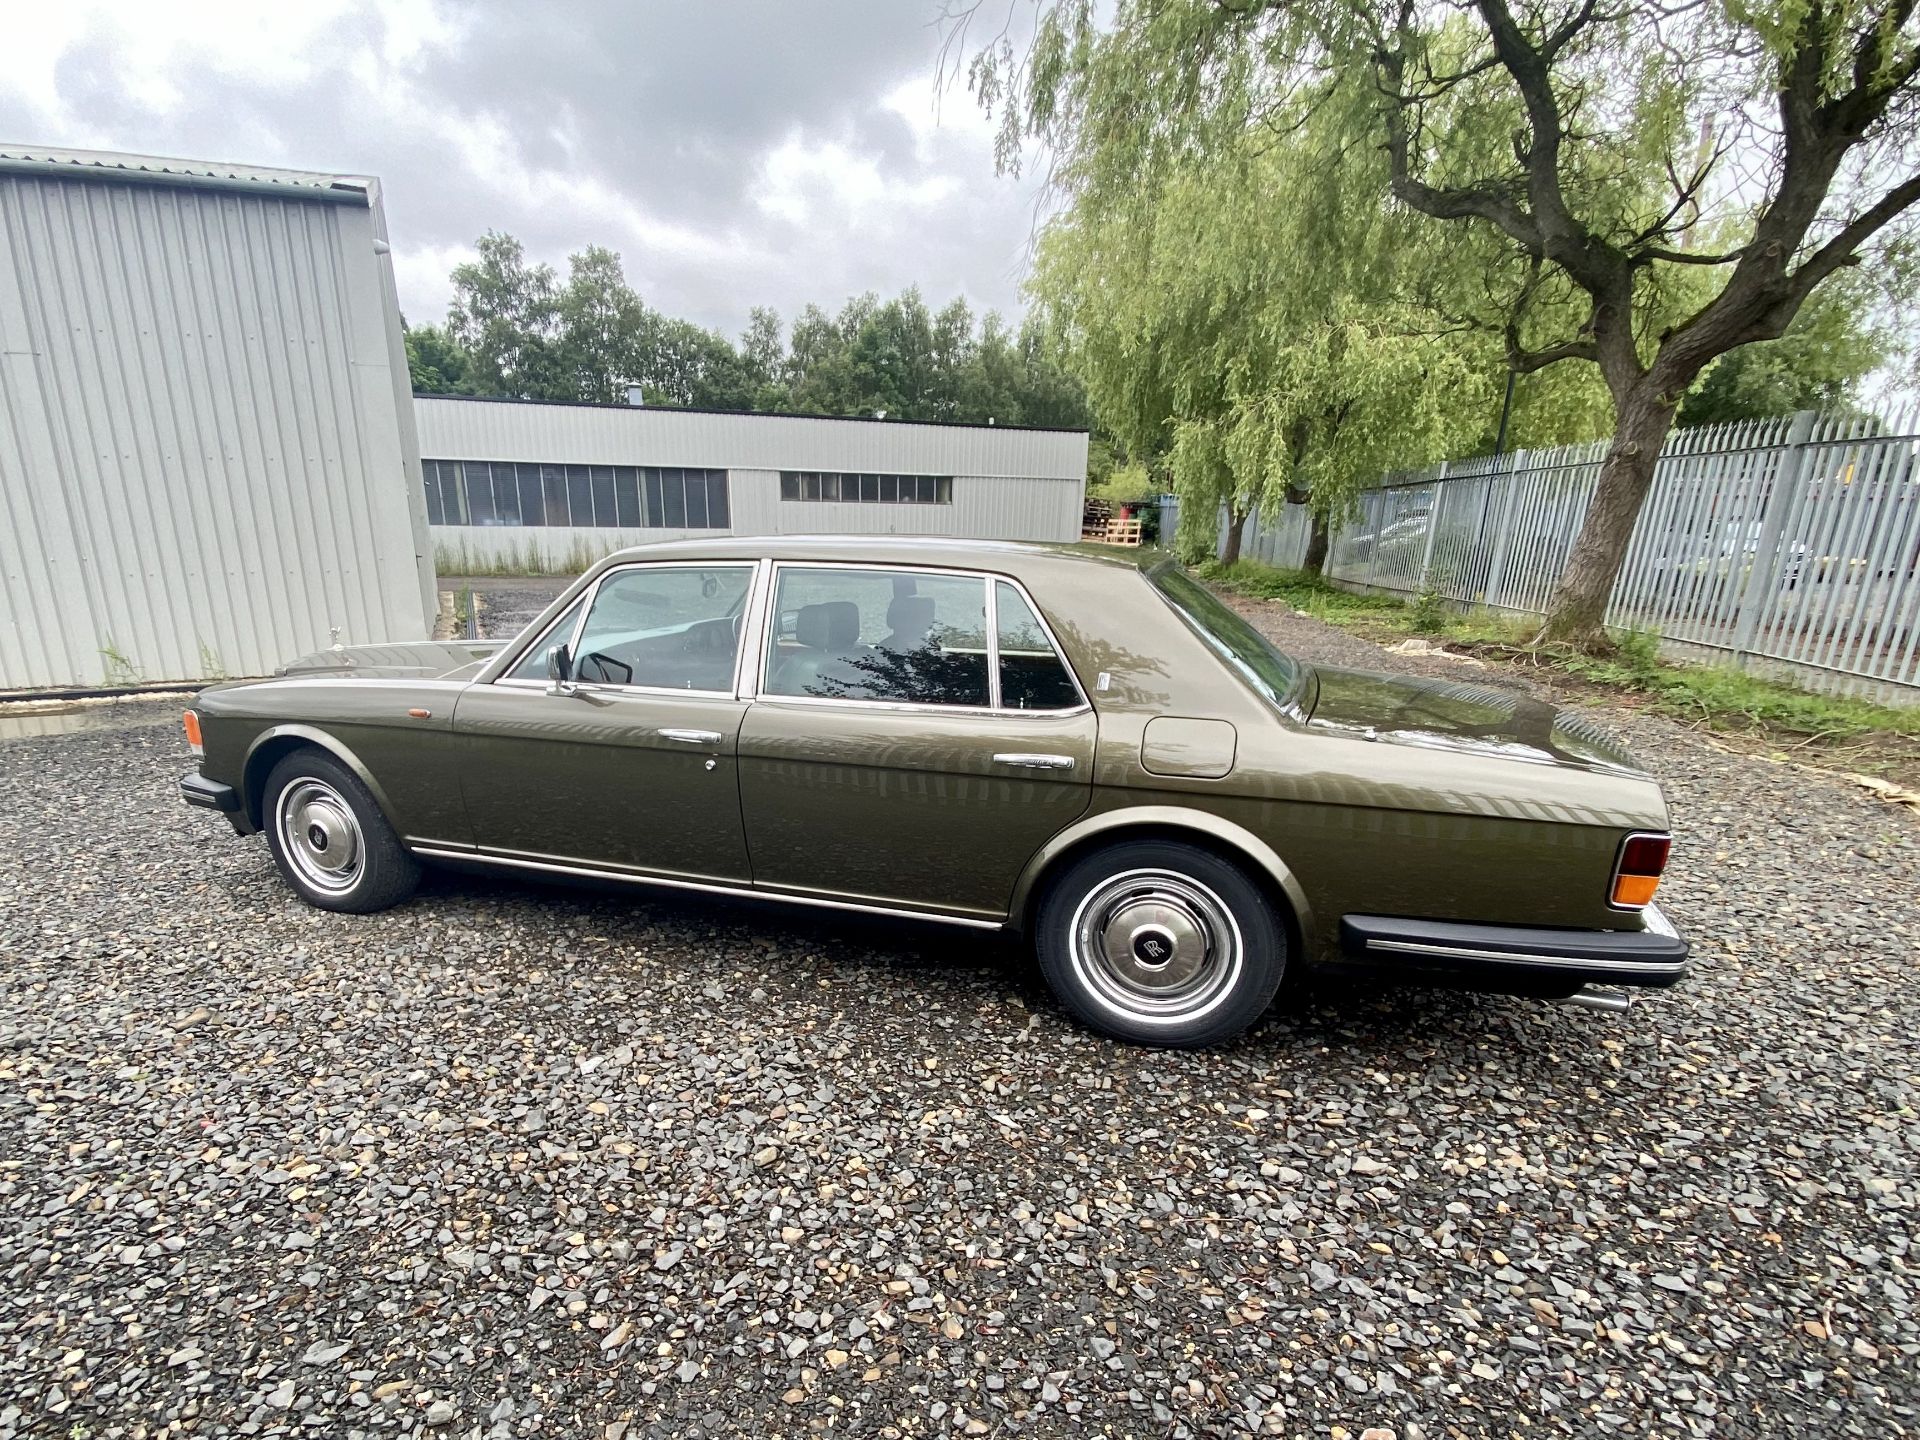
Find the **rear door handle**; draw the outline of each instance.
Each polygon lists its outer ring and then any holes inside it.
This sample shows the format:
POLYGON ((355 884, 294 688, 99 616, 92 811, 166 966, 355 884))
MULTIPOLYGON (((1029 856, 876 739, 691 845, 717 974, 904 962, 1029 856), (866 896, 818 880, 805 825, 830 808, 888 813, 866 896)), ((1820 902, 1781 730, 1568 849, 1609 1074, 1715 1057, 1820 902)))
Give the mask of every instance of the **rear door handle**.
POLYGON ((1072 770, 1075 764, 1074 758, 1067 755, 1040 753, 1011 752, 994 754, 993 763, 1015 767, 1048 770, 1072 770))
POLYGON ((701 729, 679 728, 662 728, 657 733, 664 739, 675 742, 692 745, 703 745, 716 744, 723 739, 721 732, 701 729))

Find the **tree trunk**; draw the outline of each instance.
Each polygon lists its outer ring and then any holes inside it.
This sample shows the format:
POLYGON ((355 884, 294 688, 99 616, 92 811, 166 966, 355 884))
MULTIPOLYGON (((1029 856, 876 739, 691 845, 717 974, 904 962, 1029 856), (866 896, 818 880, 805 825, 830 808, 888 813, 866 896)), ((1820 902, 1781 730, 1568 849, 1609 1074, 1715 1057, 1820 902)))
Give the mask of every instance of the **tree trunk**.
POLYGON ((1603 624, 1608 602, 1627 553, 1634 526, 1648 494, 1661 448, 1672 426, 1675 404, 1644 379, 1620 402, 1615 435, 1599 474, 1595 493, 1549 605, 1537 642, 1566 644, 1591 653, 1603 653, 1613 648, 1603 624))
POLYGON ((1323 572, 1330 546, 1330 530, 1325 516, 1316 510, 1310 513, 1310 529, 1309 538, 1303 562, 1303 569, 1311 575, 1320 576, 1323 572))
POLYGON ((1230 504, 1228 508, 1229 525, 1220 545, 1219 560, 1223 566, 1230 567, 1240 560, 1244 528, 1250 511, 1237 510, 1230 504))

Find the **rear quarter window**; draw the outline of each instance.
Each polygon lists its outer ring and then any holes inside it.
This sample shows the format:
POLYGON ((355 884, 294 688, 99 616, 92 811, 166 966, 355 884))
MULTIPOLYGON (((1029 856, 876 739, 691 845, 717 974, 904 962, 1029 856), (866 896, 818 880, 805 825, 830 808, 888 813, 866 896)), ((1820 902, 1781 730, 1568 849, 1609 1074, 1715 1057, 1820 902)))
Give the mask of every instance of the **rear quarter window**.
POLYGON ((1212 650, 1275 707, 1284 707, 1299 678, 1300 669, 1296 661, 1277 648, 1184 569, 1168 560, 1147 573, 1148 581, 1212 650))

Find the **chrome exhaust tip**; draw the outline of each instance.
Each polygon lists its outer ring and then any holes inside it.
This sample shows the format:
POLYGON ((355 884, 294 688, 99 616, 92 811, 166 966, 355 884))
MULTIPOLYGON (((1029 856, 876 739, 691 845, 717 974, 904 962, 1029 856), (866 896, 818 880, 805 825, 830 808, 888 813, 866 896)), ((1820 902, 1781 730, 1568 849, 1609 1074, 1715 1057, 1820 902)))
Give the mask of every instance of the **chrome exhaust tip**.
POLYGON ((1627 1012, 1632 1002, 1629 993, 1596 990, 1590 987, 1584 987, 1563 999, 1559 1003, 1605 1012, 1618 1013, 1627 1012))

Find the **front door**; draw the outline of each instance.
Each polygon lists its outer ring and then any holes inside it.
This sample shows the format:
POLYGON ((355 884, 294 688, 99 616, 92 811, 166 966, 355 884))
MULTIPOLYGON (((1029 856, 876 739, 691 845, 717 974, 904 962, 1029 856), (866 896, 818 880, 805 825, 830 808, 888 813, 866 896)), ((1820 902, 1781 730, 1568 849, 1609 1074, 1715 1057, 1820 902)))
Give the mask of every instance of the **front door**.
POLYGON ((1096 718, 1022 591, 1010 583, 977 574, 925 570, 785 565, 778 567, 758 695, 740 731, 741 794, 757 887, 863 903, 933 909, 994 920, 1005 915, 1015 881, 1035 849, 1085 811, 1090 801, 1096 718))
POLYGON ((747 703, 734 697, 740 638, 756 571, 750 564, 640 564, 609 571, 586 599, 583 624, 563 620, 507 676, 463 692, 453 723, 462 758, 462 784, 476 844, 483 851, 524 859, 746 884, 751 879, 738 799, 737 742, 747 703), (555 695, 543 679, 546 649, 572 636, 575 684, 555 695))

